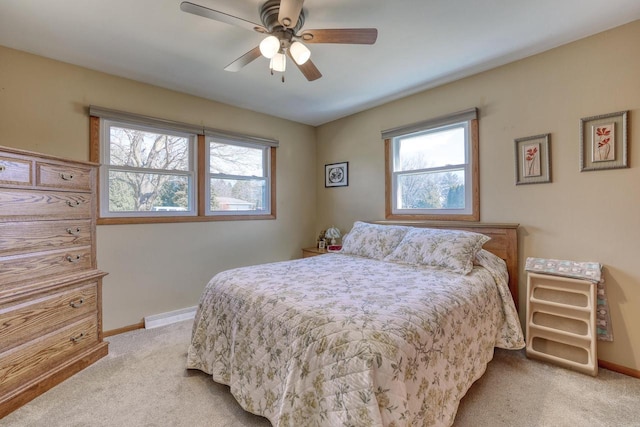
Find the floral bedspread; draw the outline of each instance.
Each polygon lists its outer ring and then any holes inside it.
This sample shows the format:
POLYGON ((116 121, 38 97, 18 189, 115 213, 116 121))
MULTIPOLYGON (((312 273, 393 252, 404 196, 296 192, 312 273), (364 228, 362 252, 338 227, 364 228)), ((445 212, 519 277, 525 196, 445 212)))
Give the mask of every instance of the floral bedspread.
POLYGON ((186 367, 211 374, 214 381, 229 385, 232 394, 244 409, 267 418, 275 426, 448 426, 452 424, 460 401, 473 382, 483 374, 496 346, 509 349, 524 348, 523 336, 507 283, 505 262, 485 251, 481 251, 472 272, 465 276, 430 267, 416 267, 339 254, 331 254, 298 260, 235 269, 216 274, 203 293, 193 329, 186 367))

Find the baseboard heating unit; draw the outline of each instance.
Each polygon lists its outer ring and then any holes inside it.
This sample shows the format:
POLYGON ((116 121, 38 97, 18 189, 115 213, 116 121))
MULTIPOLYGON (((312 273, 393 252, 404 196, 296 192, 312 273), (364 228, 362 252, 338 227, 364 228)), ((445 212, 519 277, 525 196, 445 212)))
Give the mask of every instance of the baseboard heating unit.
POLYGON ((196 306, 186 308, 169 312, 162 313, 145 317, 144 319, 145 329, 150 329, 175 323, 185 320, 189 320, 194 318, 197 310, 197 306, 196 306))

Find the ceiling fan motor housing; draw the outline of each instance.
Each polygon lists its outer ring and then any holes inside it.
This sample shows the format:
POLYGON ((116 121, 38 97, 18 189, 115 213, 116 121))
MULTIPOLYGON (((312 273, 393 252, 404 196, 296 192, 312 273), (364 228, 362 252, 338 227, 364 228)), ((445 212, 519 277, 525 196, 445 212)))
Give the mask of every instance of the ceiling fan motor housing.
POLYGON ((278 17, 280 9, 280 0, 267 0, 260 8, 260 14, 261 20, 265 28, 267 28, 270 33, 279 32, 281 31, 289 34, 289 39, 295 35, 302 27, 304 23, 305 17, 304 9, 302 9, 298 18, 298 21, 294 28, 286 28, 279 22, 278 17))

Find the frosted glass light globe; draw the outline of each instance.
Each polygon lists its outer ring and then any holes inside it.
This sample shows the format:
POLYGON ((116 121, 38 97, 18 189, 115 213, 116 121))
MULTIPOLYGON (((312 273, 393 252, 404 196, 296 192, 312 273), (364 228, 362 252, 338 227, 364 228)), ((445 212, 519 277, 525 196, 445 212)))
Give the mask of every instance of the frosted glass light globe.
POLYGON ((280 48, 280 42, 277 37, 271 35, 262 40, 259 46, 260 51, 263 56, 270 59, 274 57, 278 52, 280 48))
POLYGON ((305 45, 301 43, 296 41, 296 42, 292 43, 290 47, 290 51, 291 55, 295 61, 298 65, 302 65, 309 60, 311 53, 309 49, 305 45))
POLYGON ((281 72, 284 72, 286 68, 286 58, 284 54, 280 53, 277 53, 271 58, 270 67, 273 71, 281 72))

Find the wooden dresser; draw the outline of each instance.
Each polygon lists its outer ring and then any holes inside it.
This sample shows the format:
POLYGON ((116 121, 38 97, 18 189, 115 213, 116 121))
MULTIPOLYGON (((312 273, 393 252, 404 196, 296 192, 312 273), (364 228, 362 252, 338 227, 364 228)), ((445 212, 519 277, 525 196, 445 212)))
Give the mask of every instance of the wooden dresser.
POLYGON ((73 161, 0 146, 0 418, 107 354, 109 348, 102 335, 101 282, 106 273, 97 270, 95 229, 97 164, 73 161))

